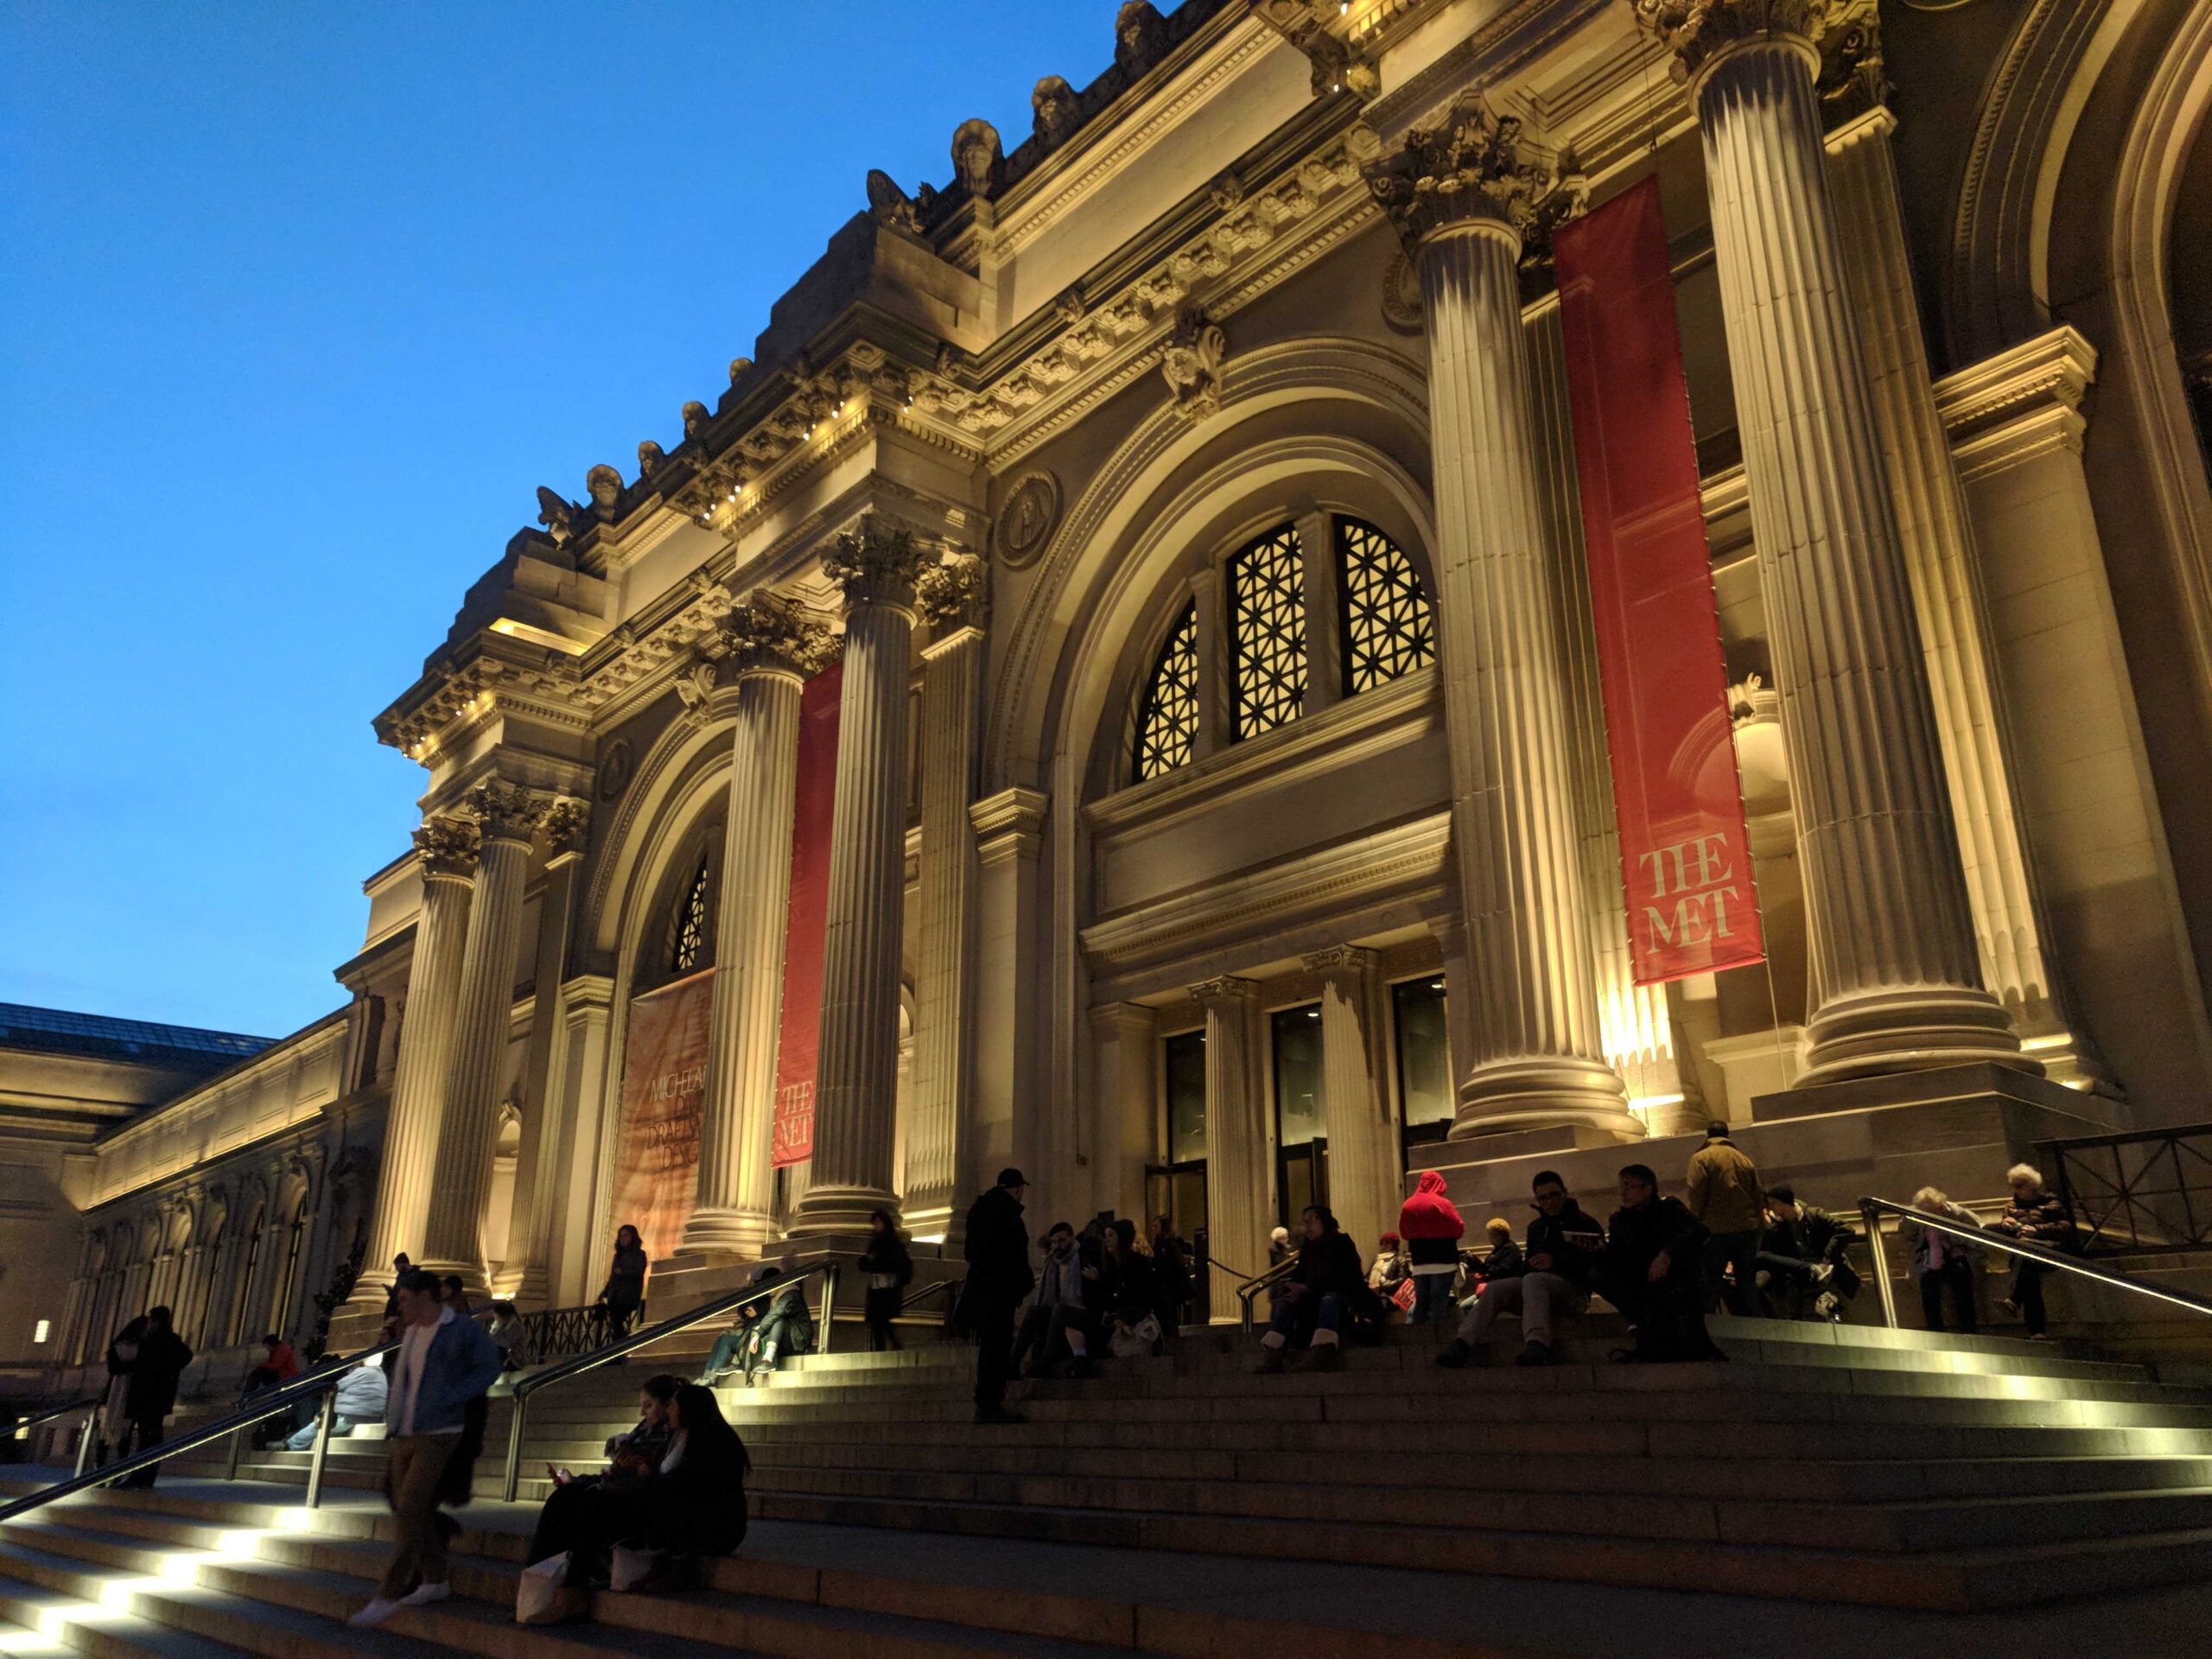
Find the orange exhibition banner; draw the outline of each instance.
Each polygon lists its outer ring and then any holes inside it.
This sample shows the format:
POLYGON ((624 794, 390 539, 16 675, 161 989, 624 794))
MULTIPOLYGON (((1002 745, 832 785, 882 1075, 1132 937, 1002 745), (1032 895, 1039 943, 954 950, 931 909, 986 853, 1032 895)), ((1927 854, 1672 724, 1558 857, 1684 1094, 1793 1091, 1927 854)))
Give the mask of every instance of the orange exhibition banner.
POLYGON ((802 692, 791 873, 772 1140, 772 1163, 779 1167, 807 1160, 812 1151, 831 833, 842 671, 839 664, 810 679, 802 692))
POLYGON ((1762 961, 1764 953, 1727 700, 1726 682, 1664 226, 1656 180, 1648 180, 1559 232, 1554 242, 1573 436, 1636 982, 1649 984, 1762 961))
POLYGON ((696 1199, 714 970, 709 969, 632 1000, 629 1007, 617 1150, 613 1180, 613 1224, 637 1226, 649 1258, 673 1255, 696 1199))

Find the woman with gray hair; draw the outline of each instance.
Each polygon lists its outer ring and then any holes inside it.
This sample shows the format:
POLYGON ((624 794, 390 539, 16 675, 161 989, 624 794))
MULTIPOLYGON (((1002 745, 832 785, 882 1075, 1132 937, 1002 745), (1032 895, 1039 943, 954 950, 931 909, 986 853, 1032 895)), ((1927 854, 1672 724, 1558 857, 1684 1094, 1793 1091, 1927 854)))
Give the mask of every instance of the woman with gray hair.
MULTIPOLYGON (((2012 1195, 2004 1212, 1993 1224, 1993 1231, 2052 1250, 2070 1250, 2077 1246, 2075 1222, 2064 1201, 2044 1187, 2041 1171, 2023 1162, 2006 1172, 2012 1195)), ((2015 1257, 2011 1292, 1999 1305, 2006 1311, 2020 1313, 2030 1339, 2044 1339, 2048 1331, 2042 1281, 2051 1269, 2024 1256, 2015 1257)))
MULTIPOLYGON (((1942 1301, 1946 1287, 1950 1290, 1956 1327, 1961 1333, 1974 1334, 1977 1325, 1976 1289, 1987 1248, 1979 1242, 1907 1217, 1900 1222, 1897 1236, 1907 1253, 1909 1272, 1919 1291, 1926 1329, 1938 1332, 1943 1332, 1942 1301)), ((1923 1186, 1912 1198, 1910 1208, 1944 1217, 1979 1232, 1980 1224, 1973 1214, 1935 1186, 1923 1186)))

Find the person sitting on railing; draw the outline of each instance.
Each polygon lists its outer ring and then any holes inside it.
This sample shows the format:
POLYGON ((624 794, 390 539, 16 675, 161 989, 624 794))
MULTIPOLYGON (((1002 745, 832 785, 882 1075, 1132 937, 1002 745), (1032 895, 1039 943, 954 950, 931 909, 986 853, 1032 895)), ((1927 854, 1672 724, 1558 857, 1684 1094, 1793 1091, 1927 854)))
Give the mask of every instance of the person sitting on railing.
POLYGON ((900 1346, 893 1323, 899 1311, 904 1290, 912 1282, 913 1268, 911 1252, 887 1211, 878 1209, 871 1212, 869 1240, 857 1266, 866 1282, 864 1316, 872 1351, 896 1350, 900 1346))
POLYGON ((1659 1194, 1656 1172, 1638 1162, 1618 1170, 1620 1205, 1609 1219, 1607 1238, 1592 1274, 1592 1286, 1629 1320, 1635 1345, 1615 1351, 1614 1359, 1652 1363, 1726 1358, 1710 1338, 1706 1324, 1709 1231, 1681 1200, 1659 1194))
MULTIPOLYGON (((1918 1287, 1926 1329, 1938 1332, 1943 1332, 1942 1300, 1947 1287, 1950 1293, 1958 1331, 1972 1335, 1977 1328, 1976 1290, 1986 1256, 1986 1246, 1906 1217, 1900 1220, 1897 1236, 1906 1252, 1910 1274, 1918 1287)), ((1941 1188, 1924 1186, 1912 1197, 1910 1208, 1948 1217, 1961 1226, 1980 1231, 1980 1224, 1970 1211, 1949 1200, 1941 1188)))
MULTIPOLYGON (((2078 1249, 2079 1236, 2073 1217, 2064 1201, 2044 1187, 2040 1170, 2022 1162, 2006 1173, 2012 1196, 2002 1215, 1992 1225, 1993 1231, 2050 1249, 2071 1252, 2078 1249)), ((2011 1292, 1999 1304, 2005 1311, 2021 1314, 2029 1338, 2040 1340, 2047 1336, 2047 1318, 2042 1281, 2052 1269, 2023 1256, 2015 1257, 2011 1292)))
POLYGON ((1843 1306, 1857 1294, 1860 1281, 1847 1259, 1854 1234, 1848 1224, 1833 1213, 1796 1199, 1793 1187, 1783 1183, 1770 1188, 1766 1196, 1767 1224, 1756 1260, 1756 1282, 1776 1312, 1787 1319, 1840 1322, 1843 1306))
MULTIPOLYGON (((340 1378, 336 1388, 330 1434, 333 1439, 348 1437, 359 1424, 383 1420, 388 1406, 388 1381, 385 1371, 378 1363, 365 1362, 348 1370, 340 1378)), ((318 1403, 315 1413, 284 1442, 290 1451, 311 1450, 317 1432, 318 1403)))
POLYGON ((1360 1319, 1380 1325, 1382 1309, 1367 1283, 1363 1262, 1355 1243, 1344 1234, 1332 1213, 1323 1206, 1308 1206, 1300 1218, 1305 1239, 1262 1341, 1262 1356, 1255 1370, 1265 1375, 1283 1370, 1287 1351, 1294 1338, 1306 1342, 1314 1370, 1335 1369, 1341 1362, 1340 1344, 1346 1329, 1360 1319))
POLYGON ((605 1581, 607 1544, 637 1528, 640 1516, 630 1500, 656 1478, 675 1430, 675 1402, 682 1384, 677 1377, 664 1374, 645 1380, 639 1399, 639 1421, 630 1430, 606 1441, 608 1468, 603 1474, 579 1476, 566 1469, 548 1467, 555 1488, 542 1508, 526 1560, 535 1564, 565 1552, 569 1557, 563 1582, 575 1589, 605 1581))
POLYGON ((1064 1221, 1053 1223, 1046 1234, 1044 1258, 1038 1278, 1035 1299, 1024 1313, 1014 1340, 1008 1363, 1013 1375, 1023 1375, 1027 1361, 1028 1376, 1039 1377, 1057 1374, 1063 1346, 1071 1358, 1087 1357, 1090 1319, 1087 1288, 1097 1281, 1098 1270, 1084 1263, 1071 1224, 1064 1221))
POLYGON ((1531 1191, 1537 1216, 1527 1228, 1525 1270, 1516 1276, 1495 1278, 1483 1287, 1436 1363, 1454 1370, 1471 1364, 1475 1348, 1503 1313, 1518 1314, 1526 1342, 1516 1364, 1538 1367, 1556 1363, 1553 1345, 1554 1317, 1579 1314, 1586 1307, 1590 1274, 1605 1239, 1602 1229, 1570 1198, 1560 1175, 1547 1169, 1535 1176, 1531 1191))
POLYGON ((501 1369, 503 1373, 518 1370, 523 1363, 523 1344, 526 1329, 525 1324, 514 1302, 500 1298, 492 1302, 493 1319, 486 1332, 501 1354, 501 1369))

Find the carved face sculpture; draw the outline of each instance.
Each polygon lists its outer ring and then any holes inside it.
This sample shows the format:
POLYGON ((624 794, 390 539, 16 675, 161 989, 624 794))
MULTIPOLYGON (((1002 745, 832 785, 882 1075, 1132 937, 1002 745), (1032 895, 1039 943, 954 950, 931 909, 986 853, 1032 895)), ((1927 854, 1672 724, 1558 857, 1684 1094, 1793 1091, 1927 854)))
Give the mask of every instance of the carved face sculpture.
POLYGON ((952 137, 951 157, 957 176, 973 198, 982 200, 989 196, 993 171, 1001 152, 1000 136, 989 124, 977 118, 963 123, 952 137))
POLYGON ((1058 145, 1074 130, 1078 115, 1074 91, 1065 79, 1056 75, 1041 78, 1033 92, 1033 129, 1036 136, 1048 145, 1058 145))
POLYGON ((1116 56, 1117 64, 1131 75, 1141 73, 1159 58, 1165 43, 1165 22, 1157 9, 1147 0, 1127 0, 1118 12, 1116 27, 1117 41, 1116 56))
POLYGON ((612 509, 620 499, 622 490, 622 480, 619 473, 611 466, 599 465, 592 467, 588 474, 587 485, 593 501, 601 509, 612 509))

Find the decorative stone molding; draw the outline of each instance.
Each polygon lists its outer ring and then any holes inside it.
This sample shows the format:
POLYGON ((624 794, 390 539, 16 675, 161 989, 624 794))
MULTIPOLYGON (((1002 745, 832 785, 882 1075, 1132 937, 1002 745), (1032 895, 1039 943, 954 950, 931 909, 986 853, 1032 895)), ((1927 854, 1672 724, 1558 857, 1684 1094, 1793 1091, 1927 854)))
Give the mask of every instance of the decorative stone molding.
POLYGON ((1424 315, 1418 274, 1409 256, 1402 252, 1394 255, 1385 270, 1380 296, 1381 308, 1386 324, 1395 330, 1406 334, 1418 334, 1423 327, 1424 315))
POLYGON ((1832 129, 1886 104, 1891 90, 1884 57, 1876 0, 1836 0, 1821 41, 1821 62, 1816 82, 1827 124, 1832 129))
POLYGON ((1208 979, 1190 987, 1190 997, 1202 1008, 1227 1007, 1249 1007, 1256 1004, 1261 988, 1255 982, 1231 976, 1224 976, 1208 979))
POLYGON ((803 679, 817 672, 836 658, 837 647, 834 634, 790 597, 763 588, 738 599, 701 648, 732 679, 753 673, 777 674, 803 679))
POLYGON ((1318 98, 1348 90, 1364 99, 1372 97, 1381 89, 1378 72, 1347 40, 1338 38, 1331 29, 1344 12, 1338 0, 1258 0, 1254 10, 1258 18, 1308 58, 1312 67, 1311 87, 1318 98))
POLYGON ((475 824, 464 817, 440 817, 428 820, 411 834, 426 879, 467 880, 474 872, 479 849, 479 836, 475 824))
POLYGON ((823 575, 842 588, 849 606, 882 603, 902 608, 912 605, 915 585, 934 560, 934 555, 918 543, 912 531, 868 515, 857 532, 842 533, 823 563, 823 575))
POLYGON ((467 794, 465 805, 476 822, 482 842, 505 840, 528 842, 543 812, 545 804, 523 785, 493 776, 477 784, 467 794))
POLYGON ((1061 503, 1059 483, 1052 473, 1040 469, 1020 477, 1010 488, 994 525, 993 538, 1000 561, 1009 569, 1025 569, 1042 553, 1058 524, 1061 503))
POLYGON ((982 626, 988 613, 989 600, 988 569, 984 560, 969 553, 925 569, 914 585, 919 618, 939 633, 982 626))
POLYGON ((1677 80, 1694 86, 1715 60, 1732 48, 1745 42, 1775 37, 1793 37, 1805 42, 1809 51, 1823 39, 1833 15, 1841 11, 1849 0, 1631 0, 1638 25, 1675 56, 1673 72, 1677 80))
POLYGON ((1361 976, 1372 973, 1380 959, 1378 953, 1371 949, 1345 944, 1333 945, 1302 956, 1302 965, 1306 972, 1327 977, 1361 976))
POLYGON ((1190 419, 1202 419, 1218 412, 1221 405, 1220 371, 1228 347, 1225 333, 1198 308, 1185 308, 1177 315, 1173 333, 1162 349, 1160 369, 1171 389, 1178 411, 1190 419))
POLYGON ((1566 157, 1562 167, 1547 163, 1525 145, 1519 118, 1497 116, 1478 92, 1462 93, 1437 125, 1411 130, 1398 151, 1370 162, 1363 171, 1370 189, 1412 253, 1429 237, 1446 226, 1479 219, 1504 225, 1519 238, 1522 261, 1548 257, 1550 232, 1580 211, 1586 201, 1587 186, 1566 157))

